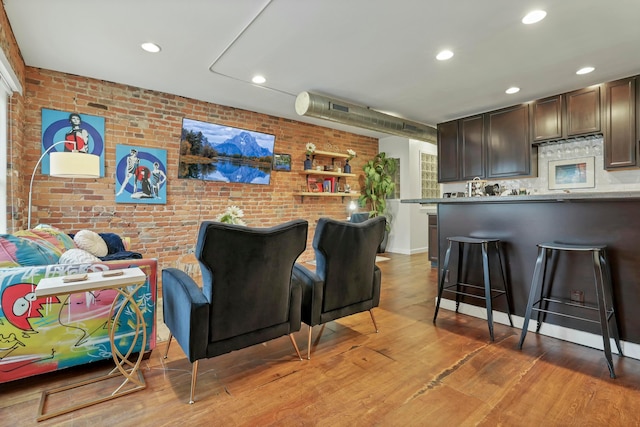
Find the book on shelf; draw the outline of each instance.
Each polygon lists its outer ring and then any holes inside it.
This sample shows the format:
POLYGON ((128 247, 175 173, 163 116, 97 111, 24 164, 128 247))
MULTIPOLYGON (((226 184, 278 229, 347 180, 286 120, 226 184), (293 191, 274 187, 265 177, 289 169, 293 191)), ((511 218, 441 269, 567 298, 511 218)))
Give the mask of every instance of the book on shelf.
POLYGON ((334 193, 337 192, 337 186, 336 177, 327 177, 325 178, 324 179, 324 184, 325 192, 330 192, 334 193))
POLYGON ((310 192, 323 192, 323 180, 315 177, 308 177, 307 182, 307 191, 310 192))

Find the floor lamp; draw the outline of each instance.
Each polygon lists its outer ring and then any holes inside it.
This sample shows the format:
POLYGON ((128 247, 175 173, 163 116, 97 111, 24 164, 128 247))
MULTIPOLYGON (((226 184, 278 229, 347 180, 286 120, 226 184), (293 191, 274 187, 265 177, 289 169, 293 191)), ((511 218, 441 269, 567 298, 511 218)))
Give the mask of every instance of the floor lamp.
POLYGON ((32 172, 29 190, 28 211, 28 229, 31 229, 32 199, 32 190, 34 178, 39 165, 45 156, 50 153, 49 159, 50 171, 50 176, 54 177, 69 178, 100 178, 100 157, 93 154, 78 152, 75 148, 76 146, 74 141, 65 141, 54 142, 51 146, 47 148, 38 160, 32 172), (61 144, 74 144, 74 150, 70 152, 51 152, 52 149, 61 144))

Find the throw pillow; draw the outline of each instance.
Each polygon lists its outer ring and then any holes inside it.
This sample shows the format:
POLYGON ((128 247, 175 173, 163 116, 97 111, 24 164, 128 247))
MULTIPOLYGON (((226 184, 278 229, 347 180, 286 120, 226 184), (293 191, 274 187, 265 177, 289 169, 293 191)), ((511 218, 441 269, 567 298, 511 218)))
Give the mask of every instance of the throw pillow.
POLYGON ((74 241, 77 247, 85 250, 93 255, 97 257, 103 257, 107 255, 108 251, 107 246, 104 240, 96 233, 90 230, 80 230, 74 237, 74 241))
POLYGON ((0 235, 0 267, 34 266, 43 265, 56 264, 59 258, 56 253, 45 245, 40 245, 28 239, 24 239, 10 234, 0 235))
POLYGON ((36 232, 37 231, 39 235, 43 236, 48 235, 48 240, 52 241, 55 245, 61 248, 62 252, 67 251, 65 250, 76 248, 73 238, 61 230, 52 226, 44 224, 40 224, 32 231, 36 232))
POLYGON ((52 236, 34 229, 30 230, 22 230, 16 231, 13 235, 20 238, 29 240, 38 245, 42 247, 46 250, 51 251, 59 258, 66 249, 67 248, 62 248, 56 244, 57 240, 52 236))
POLYGON ((99 258, 84 250, 79 248, 73 248, 75 249, 70 249, 63 253, 59 260, 59 264, 70 264, 91 263, 102 262, 99 258))
POLYGON ((120 252, 125 251, 125 247, 122 240, 118 234, 112 233, 98 233, 100 237, 104 240, 107 246, 109 255, 120 252))

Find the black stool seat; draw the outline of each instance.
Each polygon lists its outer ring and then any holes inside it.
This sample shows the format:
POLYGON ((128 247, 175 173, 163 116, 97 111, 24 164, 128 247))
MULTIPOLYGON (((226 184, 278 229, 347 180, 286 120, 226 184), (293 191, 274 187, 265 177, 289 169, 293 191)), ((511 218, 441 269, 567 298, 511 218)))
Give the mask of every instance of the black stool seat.
POLYGON ((574 251, 581 251, 586 252, 593 251, 597 251, 606 249, 606 245, 585 245, 569 244, 557 243, 553 242, 551 243, 541 243, 537 245, 540 248, 555 250, 574 251))
POLYGON ((448 237, 447 240, 451 242, 451 241, 461 243, 475 244, 479 244, 493 242, 499 242, 499 239, 487 238, 478 238, 463 236, 455 236, 451 237, 448 237))
POLYGON ((613 301, 613 293, 611 277, 608 261, 606 255, 606 245, 596 244, 583 245, 558 243, 538 243, 538 253, 524 319, 519 345, 521 349, 526 336, 532 311, 538 312, 536 334, 539 330, 544 319, 540 316, 547 313, 587 322, 599 323, 603 340, 605 356, 611 378, 615 378, 611 351, 610 338, 614 339, 620 356, 623 356, 619 336, 613 301), (596 304, 587 304, 569 299, 563 299, 551 296, 551 287, 553 283, 553 277, 549 277, 547 289, 543 289, 549 256, 558 253, 558 251, 591 253, 596 294, 596 304), (584 315, 574 315, 562 310, 568 306, 583 311, 584 315), (598 311, 598 316, 587 316, 592 311, 598 311))
POLYGON ((487 319, 491 340, 494 341, 492 300, 496 297, 504 295, 507 300, 507 312, 510 324, 513 328, 510 310, 511 303, 510 298, 500 243, 500 239, 492 238, 477 238, 466 236, 447 237, 448 244, 439 283, 438 294, 433 321, 435 324, 444 290, 456 294, 456 312, 458 312, 461 297, 465 296, 485 300, 487 315, 487 319), (483 271, 483 281, 482 285, 467 283, 463 274, 467 273, 468 267, 464 249, 468 245, 480 245, 483 271), (489 248, 494 248, 499 262, 503 289, 492 287, 491 281, 489 257, 489 248), (457 243, 459 250, 456 281, 445 286, 448 274, 452 243, 457 243), (466 287, 484 291, 483 295, 476 294, 467 292, 466 287))

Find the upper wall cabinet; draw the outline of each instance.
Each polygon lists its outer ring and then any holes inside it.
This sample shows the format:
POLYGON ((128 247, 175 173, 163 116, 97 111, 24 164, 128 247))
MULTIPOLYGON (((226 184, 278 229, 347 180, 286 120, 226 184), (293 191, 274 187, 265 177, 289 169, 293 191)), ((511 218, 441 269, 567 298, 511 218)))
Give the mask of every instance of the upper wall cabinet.
POLYGON ((486 114, 487 172, 487 178, 498 178, 518 176, 528 176, 532 174, 531 163, 532 148, 529 137, 529 105, 524 104, 492 112, 486 114))
POLYGON ((597 85, 567 93, 565 96, 566 102, 566 136, 570 137, 601 132, 601 116, 600 112, 601 106, 601 85, 597 85))
POLYGON ((640 121, 638 117, 639 112, 636 104, 639 99, 637 92, 638 88, 637 77, 612 82, 604 84, 604 155, 605 169, 611 170, 638 166, 638 142, 637 138, 640 121))
POLYGON ((460 180, 458 155, 459 151, 458 144, 458 137, 459 133, 458 124, 458 120, 448 122, 437 124, 438 140, 437 148, 438 150, 438 182, 452 182, 460 180))
POLYGON ((438 124, 438 182, 452 182, 472 179, 476 177, 485 177, 485 146, 484 115, 480 115, 444 123, 438 124))
POLYGON ((461 180, 470 180, 476 177, 483 177, 486 175, 485 166, 485 132, 484 115, 478 115, 459 120, 460 131, 459 140, 459 146, 461 150, 460 156, 461 176, 461 180))
POLYGON ((563 121, 563 95, 558 95, 532 102, 532 142, 539 142, 563 138, 563 131, 562 127, 563 121))
POLYGON ((578 136, 598 133, 602 132, 601 121, 601 86, 597 85, 564 94, 533 101, 532 106, 531 126, 532 130, 532 139, 534 143, 568 138, 578 136))

